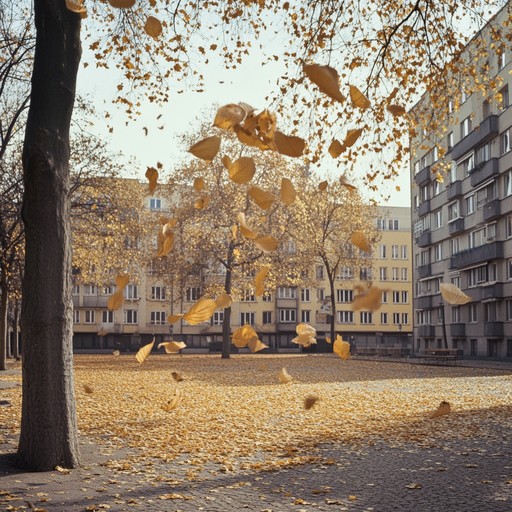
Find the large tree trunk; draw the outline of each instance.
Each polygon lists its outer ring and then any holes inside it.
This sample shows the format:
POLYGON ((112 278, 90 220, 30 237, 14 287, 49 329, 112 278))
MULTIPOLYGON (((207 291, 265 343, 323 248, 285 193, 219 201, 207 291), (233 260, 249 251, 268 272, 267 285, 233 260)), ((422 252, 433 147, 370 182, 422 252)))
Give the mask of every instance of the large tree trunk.
MULTIPOLYGON (((224 315, 222 329, 222 358, 230 358, 231 346, 231 307, 224 309, 224 315)), ((225 292, 230 295, 231 292, 231 287, 232 273, 231 268, 226 268, 225 287, 225 292)))
POLYGON ((334 344, 336 333, 335 335, 336 308, 335 285, 335 276, 334 272, 329 272, 327 265, 326 265, 328 277, 330 288, 330 303, 331 308, 330 321, 330 333, 331 343, 334 344))
POLYGON ((21 430, 17 459, 20 466, 37 471, 52 470, 55 466, 76 467, 79 463, 74 387, 72 341, 71 258, 69 178, 69 130, 75 95, 76 78, 81 55, 80 36, 80 16, 67 10, 65 0, 35 0, 36 47, 32 79, 31 100, 26 129, 23 159, 25 189, 22 216, 25 227, 26 247, 21 318, 23 359, 23 392, 21 430))
POLYGON ((14 359, 19 359, 19 336, 20 338, 19 331, 19 303, 17 299, 15 302, 14 314, 13 337, 13 348, 12 355, 14 359))
POLYGON ((6 358, 8 350, 7 347, 9 343, 7 315, 8 303, 7 282, 7 278, 3 269, 1 270, 0 285, 0 355, 0 371, 6 370, 6 358))

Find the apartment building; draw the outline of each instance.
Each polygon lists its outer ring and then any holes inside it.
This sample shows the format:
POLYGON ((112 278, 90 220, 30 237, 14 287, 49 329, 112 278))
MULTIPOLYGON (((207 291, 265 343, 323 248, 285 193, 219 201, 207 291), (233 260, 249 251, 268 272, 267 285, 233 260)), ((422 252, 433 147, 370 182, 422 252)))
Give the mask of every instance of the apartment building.
MULTIPOLYGON (((380 208, 377 224, 380 236, 366 267, 362 267, 355 277, 349 269, 342 269, 336 279, 336 330, 359 349, 392 348, 407 352, 412 346, 412 307, 411 216, 409 207, 380 208), (382 307, 377 311, 353 311, 351 305, 354 295, 354 285, 359 284, 374 284, 382 288, 382 307)), ((125 301, 121 310, 108 311, 107 302, 114 289, 90 284, 76 284, 73 289, 74 319, 74 349, 108 349, 135 350, 152 339, 154 334, 159 342, 171 338, 185 341, 188 347, 215 350, 219 348, 222 337, 223 310, 217 310, 209 322, 198 325, 188 325, 184 320, 169 326, 167 315, 186 312, 203 294, 201 283, 216 275, 192 279, 183 294, 179 293, 151 265, 137 282, 129 283, 125 289, 125 301)), ((314 286, 304 287, 278 286, 273 292, 256 298, 250 289, 232 305, 232 331, 244 324, 252 325, 266 344, 275 351, 282 349, 300 349, 290 341, 296 336, 295 327, 300 322, 310 323, 318 330, 318 340, 323 340, 329 331, 330 291, 324 267, 319 262, 314 269, 314 286)), ((150 197, 146 206, 153 210, 165 210, 165 200, 157 197, 150 197)), ((210 269, 211 274, 222 273, 222 269, 210 269)))
MULTIPOLYGON (((470 93, 462 88, 454 99, 460 106, 457 111, 452 111, 453 101, 449 104, 442 137, 424 131, 411 141, 412 155, 411 161, 414 285, 415 351, 442 347, 459 349, 466 357, 512 358, 512 110, 509 106, 509 90, 512 86, 511 45, 491 43, 488 26, 478 35, 479 41, 487 36, 489 52, 486 63, 480 69, 500 84, 499 95, 478 92, 470 93), (453 283, 472 298, 466 305, 450 305, 443 302, 439 289, 441 282, 453 283), (442 183, 437 172, 443 167, 448 168, 442 183)), ((497 27, 510 16, 508 5, 491 22, 497 27)), ((476 44, 475 38, 466 49, 467 55, 472 55, 472 45, 476 44)), ((429 100, 426 95, 417 107, 424 106, 429 100)))

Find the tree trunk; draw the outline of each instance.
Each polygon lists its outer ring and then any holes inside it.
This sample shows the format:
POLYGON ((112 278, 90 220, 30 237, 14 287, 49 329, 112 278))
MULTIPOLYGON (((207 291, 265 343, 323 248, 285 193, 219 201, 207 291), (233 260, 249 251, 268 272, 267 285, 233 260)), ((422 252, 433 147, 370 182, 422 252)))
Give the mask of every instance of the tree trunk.
POLYGON ((7 278, 5 275, 5 271, 2 269, 0 280, 0 351, 0 371, 6 370, 6 358, 8 350, 7 347, 9 343, 7 314, 8 304, 7 282, 7 278))
POLYGON ((80 36, 80 16, 68 10, 63 0, 35 0, 36 47, 32 79, 31 100, 26 129, 23 154, 24 182, 25 189, 22 212, 26 239, 25 268, 22 287, 23 294, 21 316, 23 360, 23 392, 21 429, 17 458, 19 466, 36 471, 52 470, 55 466, 74 467, 79 466, 79 456, 74 395, 72 340, 71 261, 69 177, 69 130, 75 95, 76 78, 81 55, 80 36))
POLYGON ((335 288, 334 273, 332 273, 327 270, 328 277, 330 288, 330 300, 331 304, 330 325, 330 333, 331 343, 334 344, 336 334, 335 333, 335 319, 336 309, 335 292, 335 288))
MULTIPOLYGON (((224 315, 222 329, 222 358, 230 358, 231 345, 231 341, 230 337, 231 333, 231 307, 224 309, 224 315)), ((230 295, 231 292, 231 288, 232 272, 230 268, 226 268, 225 287, 225 292, 230 295)))
POLYGON ((12 351, 13 358, 17 360, 19 357, 19 304, 17 299, 15 302, 14 315, 13 335, 14 333, 13 353, 12 351))

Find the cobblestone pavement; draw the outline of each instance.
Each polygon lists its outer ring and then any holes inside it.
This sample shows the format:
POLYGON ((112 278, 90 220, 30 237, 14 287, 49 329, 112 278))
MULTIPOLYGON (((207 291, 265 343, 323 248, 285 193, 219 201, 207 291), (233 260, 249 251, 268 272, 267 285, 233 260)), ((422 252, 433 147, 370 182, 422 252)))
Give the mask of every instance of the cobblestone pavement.
MULTIPOLYGON (((86 465, 67 474, 57 472, 41 473, 13 472, 6 455, 0 457, 0 506, 5 510, 24 510, 65 512, 98 511, 192 512, 199 511, 310 512, 320 510, 338 511, 477 512, 512 512, 512 435, 504 431, 493 440, 468 439, 425 448, 413 444, 397 447, 381 444, 356 448, 340 445, 323 445, 318 448, 316 462, 270 472, 245 471, 231 472, 214 465, 199 469, 182 460, 165 463, 153 461, 108 467, 100 463, 107 457, 99 454, 99 446, 81 443, 86 465)), ((120 452, 108 456, 117 460, 130 456, 129 452, 120 452)))

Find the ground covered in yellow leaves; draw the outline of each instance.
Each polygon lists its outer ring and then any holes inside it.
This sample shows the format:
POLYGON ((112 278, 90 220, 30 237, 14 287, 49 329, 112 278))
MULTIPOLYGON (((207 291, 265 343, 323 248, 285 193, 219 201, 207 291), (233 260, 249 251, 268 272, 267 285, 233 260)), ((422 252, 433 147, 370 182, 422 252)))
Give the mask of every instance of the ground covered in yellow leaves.
MULTIPOLYGON (((423 446, 437 446, 448 440, 472 437, 489 438, 504 430, 512 431, 512 375, 502 371, 456 367, 443 367, 351 359, 343 362, 337 355, 235 355, 225 361, 217 355, 150 355, 142 365, 137 362, 133 354, 117 356, 111 355, 75 355, 76 396, 80 432, 104 445, 137 447, 143 457, 156 457, 168 462, 182 456, 199 467, 208 461, 221 463, 227 472, 239 469, 272 469, 313 460, 318 444, 337 441, 351 445, 370 444, 383 440, 395 446, 412 441, 423 446), (435 418, 430 417, 442 402, 449 402, 449 413, 435 418), (284 367, 292 380, 285 384, 279 377, 284 367)), ((3 394, 14 406, 2 409, 12 433, 18 431, 22 388, 4 389, 3 394)), ((0 378, 4 380, 19 378, 12 376, 0 378)))

